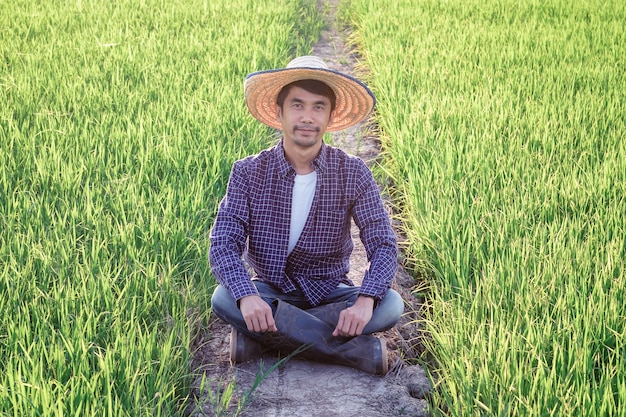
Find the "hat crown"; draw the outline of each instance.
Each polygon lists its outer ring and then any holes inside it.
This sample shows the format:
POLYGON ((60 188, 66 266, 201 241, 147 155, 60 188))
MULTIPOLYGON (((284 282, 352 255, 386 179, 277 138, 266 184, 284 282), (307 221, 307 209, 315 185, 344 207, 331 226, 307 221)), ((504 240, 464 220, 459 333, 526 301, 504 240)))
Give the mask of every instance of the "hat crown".
POLYGON ((316 56, 302 56, 294 59, 287 64, 286 68, 290 69, 297 68, 310 68, 323 69, 328 70, 329 68, 325 62, 320 58, 316 56))

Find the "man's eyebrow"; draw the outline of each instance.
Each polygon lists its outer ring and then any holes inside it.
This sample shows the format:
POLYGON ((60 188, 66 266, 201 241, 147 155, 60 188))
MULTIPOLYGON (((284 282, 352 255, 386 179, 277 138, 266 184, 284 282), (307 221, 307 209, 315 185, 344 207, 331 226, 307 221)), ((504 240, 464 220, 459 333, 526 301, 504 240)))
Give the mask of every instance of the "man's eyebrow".
MULTIPOLYGON (((290 99, 290 103, 296 103, 303 104, 304 102, 304 100, 298 97, 293 97, 290 99)), ((327 105, 330 103, 326 100, 322 99, 318 100, 317 100, 312 104, 319 105, 327 105)))

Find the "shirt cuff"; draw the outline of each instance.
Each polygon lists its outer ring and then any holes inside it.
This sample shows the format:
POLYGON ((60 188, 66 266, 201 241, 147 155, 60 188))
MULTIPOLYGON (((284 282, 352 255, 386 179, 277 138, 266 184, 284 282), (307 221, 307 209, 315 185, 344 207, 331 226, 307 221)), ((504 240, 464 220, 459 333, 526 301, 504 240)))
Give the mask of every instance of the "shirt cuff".
POLYGON ((369 294, 359 293, 359 296, 367 297, 368 298, 372 298, 374 301, 374 307, 375 309, 378 305, 381 299, 380 297, 369 294))

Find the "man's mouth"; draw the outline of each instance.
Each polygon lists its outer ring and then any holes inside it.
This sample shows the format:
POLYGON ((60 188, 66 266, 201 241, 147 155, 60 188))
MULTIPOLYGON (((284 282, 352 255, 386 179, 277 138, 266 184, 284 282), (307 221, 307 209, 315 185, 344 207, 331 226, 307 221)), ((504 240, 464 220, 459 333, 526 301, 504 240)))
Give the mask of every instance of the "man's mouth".
POLYGON ((311 132, 316 133, 320 131, 321 130, 317 127, 313 126, 308 126, 296 125, 294 129, 296 131, 311 132))

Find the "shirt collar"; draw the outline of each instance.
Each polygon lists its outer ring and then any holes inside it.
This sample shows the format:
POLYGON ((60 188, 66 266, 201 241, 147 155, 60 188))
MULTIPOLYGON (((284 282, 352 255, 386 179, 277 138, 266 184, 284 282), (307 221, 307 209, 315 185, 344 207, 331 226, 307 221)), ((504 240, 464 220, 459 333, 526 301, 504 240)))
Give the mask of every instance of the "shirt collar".
POLYGON ((323 142, 320 151, 318 155, 313 161, 313 165, 317 167, 320 171, 325 172, 328 164, 328 159, 329 149, 327 145, 323 142))
MULTIPOLYGON (((285 156, 283 145, 283 140, 281 140, 274 149, 274 151, 278 165, 277 166, 278 171, 281 176, 285 176, 294 175, 295 171, 285 156)), ((312 161, 313 166, 317 169, 323 172, 326 170, 328 163, 328 154, 329 150, 327 145, 323 142, 318 156, 312 161)))

